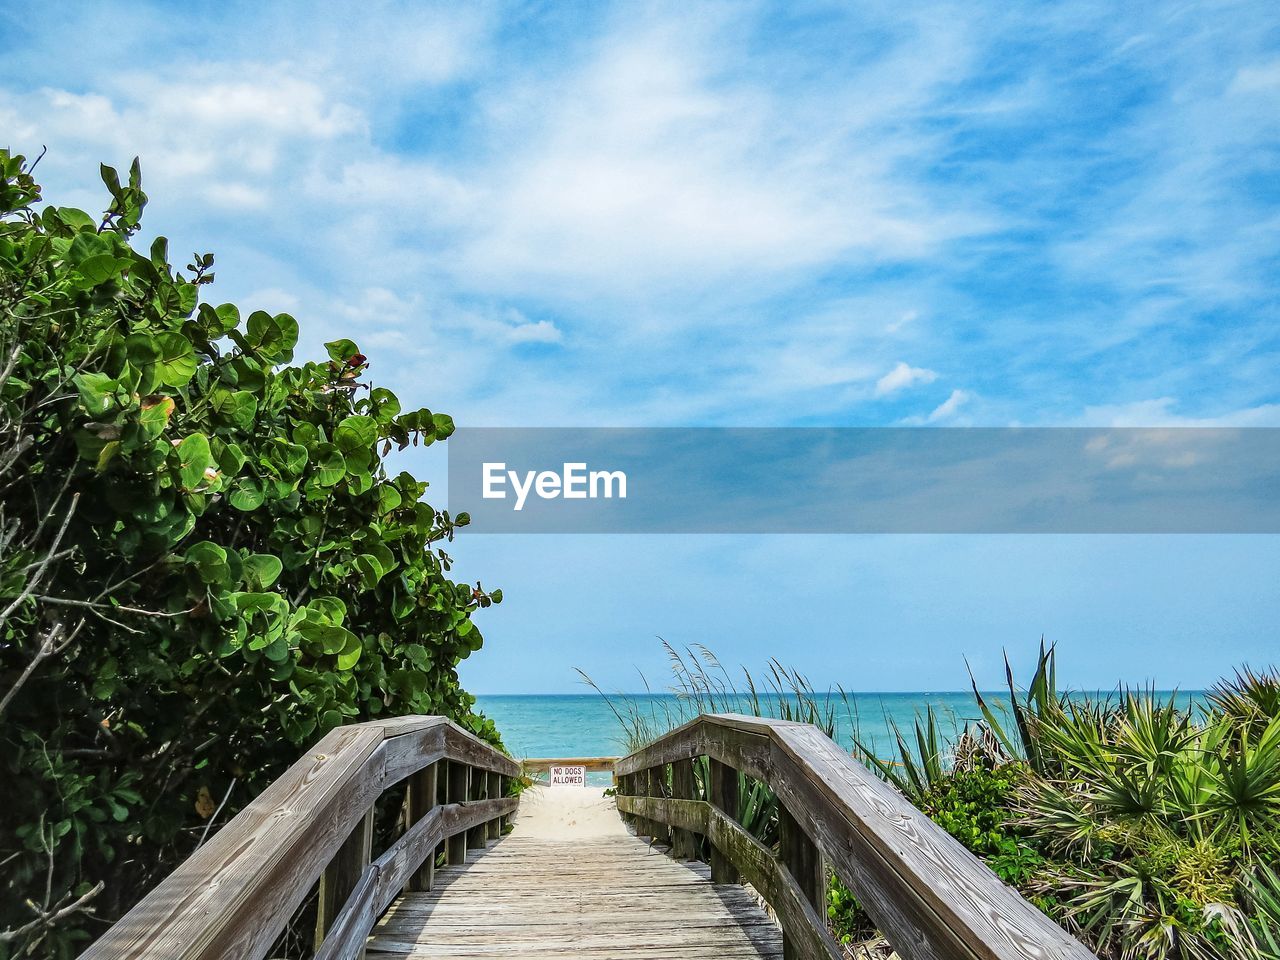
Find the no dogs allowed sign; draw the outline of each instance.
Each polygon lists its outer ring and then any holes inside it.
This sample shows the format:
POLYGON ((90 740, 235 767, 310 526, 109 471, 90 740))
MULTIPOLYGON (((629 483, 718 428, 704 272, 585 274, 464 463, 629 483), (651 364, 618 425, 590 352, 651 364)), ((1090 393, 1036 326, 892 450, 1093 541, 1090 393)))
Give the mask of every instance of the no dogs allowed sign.
POLYGON ((581 765, 552 765, 550 769, 550 783, 553 787, 557 785, 578 786, 585 786, 585 780, 586 768, 581 765))

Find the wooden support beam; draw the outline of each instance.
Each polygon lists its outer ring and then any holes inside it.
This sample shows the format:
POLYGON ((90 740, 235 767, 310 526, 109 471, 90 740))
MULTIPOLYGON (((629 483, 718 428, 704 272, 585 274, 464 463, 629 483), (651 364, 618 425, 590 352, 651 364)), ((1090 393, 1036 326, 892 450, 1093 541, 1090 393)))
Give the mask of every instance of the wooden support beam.
MULTIPOLYGON (((437 773, 442 764, 438 762, 423 769, 409 778, 406 801, 408 814, 407 828, 411 828, 432 810, 438 803, 437 773)), ((432 889, 434 878, 435 855, 434 850, 424 860, 422 864, 410 877, 405 889, 409 891, 428 891, 432 889)))
MULTIPOLYGON (((648 796, 662 799, 666 797, 666 765, 660 765, 648 769, 648 796)), ((650 835, 655 841, 669 847, 672 843, 671 830, 666 824, 659 821, 652 821, 650 835)))
MULTIPOLYGON (((739 790, 738 772, 732 767, 713 758, 709 758, 709 802, 732 820, 737 821, 739 816, 738 804, 739 790)), ((713 883, 736 884, 741 882, 740 874, 729 852, 722 850, 713 843, 711 855, 711 873, 713 883)))
MULTIPOLYGON (((791 875, 805 900, 821 914, 825 898, 825 870, 820 850, 781 803, 778 808, 779 828, 779 858, 782 864, 791 875)), ((784 960, 813 960, 811 953, 805 949, 810 940, 797 930, 788 931, 784 925, 784 960)))
MULTIPOLYGON (((468 800, 469 790, 470 767, 463 763, 449 761, 447 765, 448 774, 447 801, 451 803, 460 803, 468 800)), ((445 839, 446 853, 446 862, 451 865, 460 865, 466 863, 467 837, 466 831, 445 839)))
MULTIPOLYGON (((694 800, 696 787, 692 758, 673 762, 671 766, 672 772, 672 795, 674 799, 694 800)), ((698 837, 691 831, 676 827, 672 832, 672 852, 675 857, 686 861, 698 859, 698 837)))
MULTIPOLYGON (((501 783, 501 774, 489 771, 486 775, 487 781, 487 799, 499 799, 503 794, 501 783)), ((494 818, 486 823, 486 840, 500 839, 502 832, 502 825, 501 818, 494 818)))
MULTIPOLYGON (((314 945, 319 949, 337 916, 343 909, 371 859, 374 809, 370 807, 337 851, 320 878, 314 945)), ((364 957, 362 950, 358 957, 364 957)))
MULTIPOLYGON (((487 799, 488 780, 484 770, 473 768, 470 772, 470 786, 468 799, 475 801, 487 799)), ((468 830, 466 836, 466 844, 468 849, 485 849, 487 830, 483 823, 468 830)))

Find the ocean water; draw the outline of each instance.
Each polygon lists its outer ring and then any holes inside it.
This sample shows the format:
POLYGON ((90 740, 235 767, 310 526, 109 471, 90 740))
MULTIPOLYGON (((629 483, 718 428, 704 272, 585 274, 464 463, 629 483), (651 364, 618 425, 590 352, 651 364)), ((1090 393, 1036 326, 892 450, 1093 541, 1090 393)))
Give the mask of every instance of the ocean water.
MULTIPOLYGON (((510 753, 518 759, 529 757, 558 758, 626 755, 629 751, 623 725, 602 695, 591 693, 567 695, 477 695, 477 707, 495 722, 510 753)), ((913 722, 932 706, 944 737, 951 738, 981 715, 971 692, 858 693, 833 696, 828 704, 836 722, 835 740, 848 749, 854 736, 883 759, 891 759, 897 754, 892 725, 896 724, 913 743, 913 722)), ((692 709, 688 702, 671 694, 641 694, 610 698, 625 716, 631 708, 645 715, 654 730, 664 730, 691 716, 692 709)), ((999 710, 1007 701, 1008 691, 983 694, 989 705, 999 710)), ((1176 695, 1189 705, 1203 700, 1199 692, 1182 692, 1176 695)), ((591 784, 608 784, 609 773, 589 774, 591 784)))
MULTIPOLYGON (((495 722, 509 751, 515 758, 617 756, 629 752, 623 726, 602 696, 593 693, 568 695, 478 695, 476 706, 495 722)), ((861 741, 886 759, 893 754, 892 721, 909 734, 915 717, 932 705, 947 736, 962 729, 967 721, 981 716, 971 693, 965 692, 919 693, 862 693, 833 698, 830 705, 836 720, 836 741, 849 748, 855 728, 861 741)), ((687 702, 670 694, 629 695, 626 699, 649 718, 655 729, 665 729, 671 720, 687 718, 691 712, 687 702)), ((592 783, 608 783, 608 773, 589 777, 592 783)), ((612 700, 626 714, 619 697, 612 700)))

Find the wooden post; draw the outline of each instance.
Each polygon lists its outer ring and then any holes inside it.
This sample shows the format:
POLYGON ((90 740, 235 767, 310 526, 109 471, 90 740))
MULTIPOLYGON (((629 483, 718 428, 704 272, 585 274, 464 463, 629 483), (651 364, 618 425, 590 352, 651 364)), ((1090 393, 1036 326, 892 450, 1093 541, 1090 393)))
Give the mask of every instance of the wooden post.
MULTIPOLYGON (((500 797, 506 797, 510 793, 511 777, 502 774, 499 781, 500 787, 500 797)), ((510 819, 509 815, 503 815, 499 820, 499 831, 500 835, 504 835, 508 830, 510 819)))
MULTIPOLYGON (((469 799, 474 800, 480 800, 485 799, 487 792, 487 777, 484 770, 474 767, 470 772, 471 782, 469 799)), ((466 831, 466 843, 468 849, 483 849, 486 845, 487 826, 483 823, 466 831)))
MULTIPOLYGON (((490 772, 486 774, 487 784, 487 793, 490 800, 502 797, 500 773, 490 772)), ((498 816, 486 822, 486 840, 500 839, 502 834, 501 827, 501 820, 498 816)))
MULTIPOLYGON (((666 794, 666 764, 648 769, 648 792, 649 797, 664 798, 666 794)), ((670 847, 672 842, 670 827, 662 821, 653 821, 651 835, 655 841, 670 847)))
MULTIPOLYGON (((408 783, 408 793, 406 799, 409 827, 413 826, 432 810, 437 805, 437 770, 442 765, 438 761, 410 776, 408 783)), ((411 875, 405 887, 406 891, 430 891, 434 880, 435 852, 433 848, 427 855, 419 869, 411 875)))
MULTIPOLYGON (((691 759, 672 762, 672 798, 690 800, 694 799, 695 783, 693 764, 691 759)), ((697 859, 698 851, 697 837, 692 831, 676 828, 672 830, 673 854, 676 858, 688 861, 697 859)))
MULTIPOLYGON (((709 802, 735 821, 739 818, 738 803, 738 773, 734 768, 709 757, 709 802)), ((711 876, 713 883, 736 884, 741 882, 740 873, 726 853, 713 845, 711 856, 711 876)))
MULTIPOLYGON (((649 771, 646 769, 635 772, 633 787, 634 795, 642 797, 651 797, 649 771)), ((637 816, 635 822, 635 828, 638 836, 654 837, 656 829, 655 823, 644 816, 637 816)))
MULTIPOLYGON (((468 799, 470 768, 465 764, 454 761, 447 761, 448 778, 447 797, 449 803, 461 803, 468 799)), ((446 839, 447 864, 460 865, 466 863, 467 837, 465 830, 446 839)))
MULTIPOLYGON (((629 796, 633 795, 632 786, 632 777, 629 775, 623 775, 617 779, 616 795, 621 796, 629 796)), ((634 818, 631 814, 625 813, 621 813, 622 818, 624 823, 629 825, 634 822, 634 818)))
MULTIPOLYGON (((315 950, 319 949, 337 915, 342 909, 364 870, 371 860, 374 809, 371 807, 360 820, 339 849, 320 877, 315 934, 315 950)), ((359 957, 365 955, 361 949, 359 957)))
MULTIPOLYGON (((779 831, 779 858, 782 864, 792 875, 804 896, 822 917, 826 879, 821 852, 783 805, 778 804, 779 831)), ((807 960, 801 949, 802 940, 783 927, 784 960, 807 960)))

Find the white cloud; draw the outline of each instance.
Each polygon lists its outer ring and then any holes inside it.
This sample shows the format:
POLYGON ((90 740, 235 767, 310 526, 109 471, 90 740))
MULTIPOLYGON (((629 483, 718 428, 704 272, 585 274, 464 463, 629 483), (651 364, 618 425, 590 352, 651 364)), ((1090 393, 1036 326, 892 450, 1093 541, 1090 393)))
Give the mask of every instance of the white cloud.
POLYGON ((125 167, 136 154, 142 159, 148 189, 171 204, 178 198, 196 196, 207 209, 239 210, 284 205, 300 173, 321 151, 340 140, 368 136, 362 112, 336 98, 317 81, 295 77, 287 65, 223 64, 214 66, 177 67, 115 75, 99 90, 83 94, 51 87, 24 92, 0 89, 0 119, 19 142, 48 144, 50 150, 42 164, 48 174, 82 177, 85 170, 96 171, 99 160, 125 167))
POLYGON ((833 111, 825 91, 786 89, 727 77, 723 65, 734 53, 734 27, 676 16, 663 23, 623 20, 600 40, 591 56, 566 74, 526 84, 491 105, 489 117, 496 142, 508 148, 465 178, 479 200, 471 220, 475 227, 459 244, 460 279, 466 283, 515 292, 556 290, 556 295, 654 297, 676 291, 736 285, 751 290, 792 277, 797 270, 843 261, 873 263, 922 257, 946 241, 987 227, 959 194, 937 194, 898 168, 926 143, 912 136, 878 137, 881 126, 899 121, 895 110, 918 108, 945 81, 956 56, 948 50, 909 77, 898 58, 866 79, 880 91, 901 78, 905 83, 884 99, 866 95, 833 111))
POLYGON ((959 409, 970 400, 971 396, 967 391, 956 389, 951 392, 948 398, 931 412, 926 419, 926 423, 935 423, 949 419, 955 416, 959 409))
POLYGON ((931 383, 937 379, 938 375, 935 371, 925 368, 913 367, 904 362, 898 362, 896 366, 877 381, 875 388, 875 396, 882 397, 917 384, 926 384, 931 383))

